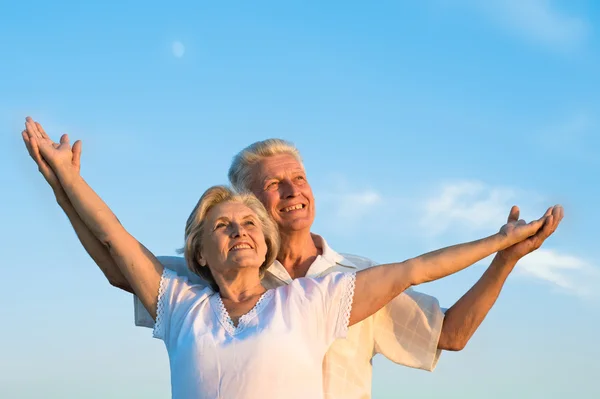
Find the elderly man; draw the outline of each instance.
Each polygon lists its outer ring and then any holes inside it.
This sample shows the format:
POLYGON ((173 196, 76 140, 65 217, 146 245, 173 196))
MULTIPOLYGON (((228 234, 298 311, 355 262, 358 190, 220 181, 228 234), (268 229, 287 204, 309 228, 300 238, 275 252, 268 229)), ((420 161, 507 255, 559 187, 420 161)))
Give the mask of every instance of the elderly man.
MULTIPOLYGON (((538 248, 557 226, 561 219, 556 217, 554 223, 546 225, 538 234, 497 254, 482 277, 458 302, 443 312, 435 298, 410 290, 403 293, 374 315, 350 328, 347 338, 336 341, 329 350, 323 364, 325 397, 351 399, 370 398, 372 374, 371 358, 378 352, 397 364, 432 371, 442 350, 457 351, 463 349, 496 300, 506 279, 520 258, 538 248)), ((329 247, 323 238, 310 232, 315 215, 315 201, 298 150, 291 144, 282 140, 272 139, 252 144, 234 157, 229 173, 230 182, 237 190, 249 190, 259 198, 279 227, 282 246, 277 259, 264 276, 263 284, 268 288, 290 283, 293 279, 306 276, 315 277, 335 271, 345 271, 372 267, 375 262, 362 257, 338 253, 329 247)), ((82 244, 112 285, 131 292, 131 288, 105 248, 96 239, 79 218, 52 172, 41 164, 40 170, 54 190, 58 202, 69 218, 82 244)), ((199 277, 190 274, 182 257, 159 257, 164 266, 172 269, 200 284, 199 277)), ((135 297, 135 321, 137 325, 151 327, 153 321, 135 297)), ((512 207, 508 220, 517 220, 519 216, 518 207, 512 207)), ((80 147, 75 146, 73 163, 79 165, 80 147)))

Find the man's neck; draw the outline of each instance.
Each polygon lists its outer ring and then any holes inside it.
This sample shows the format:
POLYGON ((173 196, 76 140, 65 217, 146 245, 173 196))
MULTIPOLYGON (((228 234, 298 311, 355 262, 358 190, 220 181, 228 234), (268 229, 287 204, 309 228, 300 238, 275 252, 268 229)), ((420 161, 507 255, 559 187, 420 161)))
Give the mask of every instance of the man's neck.
POLYGON ((309 231, 293 232, 290 234, 281 233, 281 247, 277 259, 287 271, 292 279, 304 277, 312 264, 320 252, 315 243, 309 231))

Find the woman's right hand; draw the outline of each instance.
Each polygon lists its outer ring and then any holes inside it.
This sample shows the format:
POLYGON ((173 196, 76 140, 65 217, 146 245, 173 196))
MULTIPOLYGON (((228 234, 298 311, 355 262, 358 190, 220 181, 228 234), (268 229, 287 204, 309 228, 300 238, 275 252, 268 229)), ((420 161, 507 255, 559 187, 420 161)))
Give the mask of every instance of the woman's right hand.
MULTIPOLYGON (((67 199, 66 195, 56 174, 45 159, 41 155, 37 138, 40 137, 56 149, 60 146, 52 141, 39 123, 28 118, 26 124, 26 129, 22 133, 23 139, 29 154, 38 166, 38 170, 44 177, 55 193, 58 199, 67 199)), ((78 141, 73 144, 72 150, 71 165, 74 171, 79 175, 80 167, 81 145, 81 141, 78 141)), ((62 143, 65 139, 65 134, 60 138, 62 143)))

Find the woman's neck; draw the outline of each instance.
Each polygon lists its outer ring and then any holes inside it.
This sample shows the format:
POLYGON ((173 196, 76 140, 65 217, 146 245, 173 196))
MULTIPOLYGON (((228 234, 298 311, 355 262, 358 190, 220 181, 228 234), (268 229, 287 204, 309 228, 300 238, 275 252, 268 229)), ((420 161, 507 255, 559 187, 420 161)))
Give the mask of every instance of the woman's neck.
POLYGON ((224 274, 213 273, 216 282, 219 288, 220 297, 234 303, 239 302, 244 302, 262 294, 266 291, 265 290, 261 283, 261 279, 257 268, 251 268, 247 269, 243 269, 224 274))

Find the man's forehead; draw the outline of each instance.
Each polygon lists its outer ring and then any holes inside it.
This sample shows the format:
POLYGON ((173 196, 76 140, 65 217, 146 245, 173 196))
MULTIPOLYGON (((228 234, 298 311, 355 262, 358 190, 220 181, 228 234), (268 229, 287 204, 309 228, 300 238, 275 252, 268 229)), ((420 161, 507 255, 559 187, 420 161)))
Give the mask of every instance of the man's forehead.
POLYGON ((274 156, 262 159, 261 161, 257 162, 253 171, 256 177, 263 179, 271 178, 293 173, 304 173, 304 169, 301 163, 292 156, 286 154, 286 156, 274 156))

